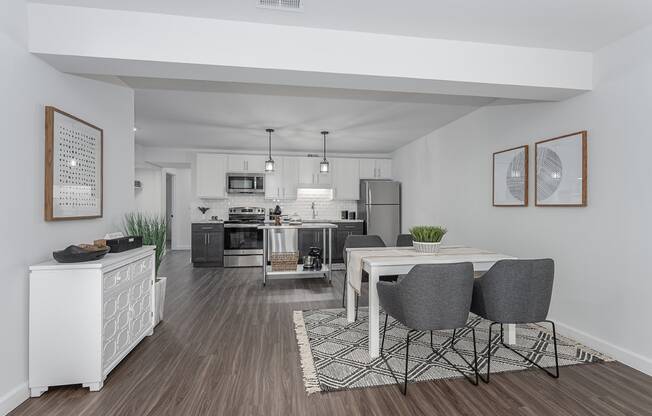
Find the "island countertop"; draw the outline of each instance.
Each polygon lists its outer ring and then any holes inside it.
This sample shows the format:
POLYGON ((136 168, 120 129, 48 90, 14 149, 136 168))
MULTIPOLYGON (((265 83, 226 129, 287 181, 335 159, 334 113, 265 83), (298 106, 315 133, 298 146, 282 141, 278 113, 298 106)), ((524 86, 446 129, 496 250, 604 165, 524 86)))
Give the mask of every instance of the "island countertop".
POLYGON ((338 225, 331 223, 312 223, 314 222, 307 223, 303 223, 294 225, 292 224, 281 224, 283 225, 266 224, 258 226, 258 229, 266 229, 270 230, 279 229, 336 229, 338 225))

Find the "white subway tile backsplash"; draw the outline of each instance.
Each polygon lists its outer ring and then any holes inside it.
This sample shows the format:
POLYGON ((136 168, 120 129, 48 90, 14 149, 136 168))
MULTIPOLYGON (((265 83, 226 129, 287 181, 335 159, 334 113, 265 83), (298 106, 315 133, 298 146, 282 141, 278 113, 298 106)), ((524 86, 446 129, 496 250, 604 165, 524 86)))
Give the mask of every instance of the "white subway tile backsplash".
MULTIPOLYGON (((229 207, 249 206, 270 208, 274 208, 277 204, 281 206, 283 214, 291 215, 297 213, 302 219, 309 219, 312 217, 311 200, 281 201, 279 202, 268 200, 261 196, 249 196, 233 196, 223 200, 206 200, 198 199, 192 202, 189 207, 192 221, 203 219, 202 213, 198 210, 198 206, 209 207, 210 209, 206 214, 206 219, 216 215, 222 219, 228 219, 228 211, 229 207)), ((356 211, 357 205, 357 201, 334 201, 314 200, 318 218, 334 220, 340 218, 340 214, 342 210, 356 211)))

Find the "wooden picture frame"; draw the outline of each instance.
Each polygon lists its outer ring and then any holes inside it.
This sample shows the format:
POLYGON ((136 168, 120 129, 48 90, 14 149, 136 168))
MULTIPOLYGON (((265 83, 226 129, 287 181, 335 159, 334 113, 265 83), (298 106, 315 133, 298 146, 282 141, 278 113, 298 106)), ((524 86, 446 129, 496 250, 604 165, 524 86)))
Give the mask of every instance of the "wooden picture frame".
POLYGON ((535 143, 535 207, 587 207, 588 154, 588 134, 585 130, 549 139, 543 140, 535 143), (578 180, 582 180, 580 184, 576 184, 578 180))
POLYGON ((529 181, 529 145, 523 145, 493 153, 492 160, 492 205, 495 207, 528 207, 529 181))
POLYGON ((101 218, 103 214, 103 130, 79 118, 51 106, 45 106, 45 182, 44 217, 46 221, 56 221, 101 218))

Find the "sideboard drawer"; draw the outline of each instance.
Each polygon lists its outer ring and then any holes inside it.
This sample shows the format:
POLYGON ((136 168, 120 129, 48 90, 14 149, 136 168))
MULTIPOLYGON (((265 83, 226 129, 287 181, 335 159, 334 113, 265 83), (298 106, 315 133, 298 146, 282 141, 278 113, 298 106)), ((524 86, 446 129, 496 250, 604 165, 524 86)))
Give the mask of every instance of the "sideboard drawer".
POLYGON ((126 282, 130 277, 130 264, 122 267, 105 274, 103 278, 103 287, 105 291, 118 287, 121 283, 126 282))
POLYGON ((137 279, 145 275, 150 275, 153 265, 153 258, 154 257, 150 256, 143 259, 139 260, 131 265, 132 271, 132 280, 137 279))

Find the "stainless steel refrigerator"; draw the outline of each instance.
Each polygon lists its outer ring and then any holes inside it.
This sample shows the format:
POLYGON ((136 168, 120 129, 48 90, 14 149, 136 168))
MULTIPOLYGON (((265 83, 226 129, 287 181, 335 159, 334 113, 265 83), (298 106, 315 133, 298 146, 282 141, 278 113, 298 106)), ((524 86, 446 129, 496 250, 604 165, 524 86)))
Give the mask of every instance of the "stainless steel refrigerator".
POLYGON ((396 245, 396 241, 401 229, 401 191, 400 182, 388 180, 360 180, 360 199, 358 203, 357 216, 361 219, 365 221, 366 234, 373 235, 379 235, 388 247, 392 247, 396 245))

